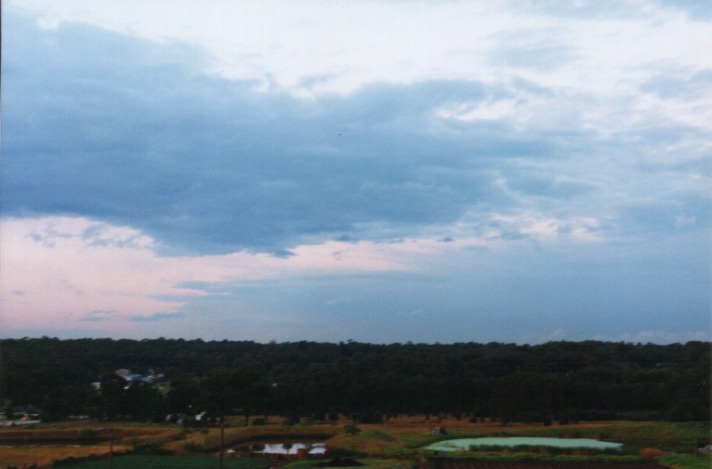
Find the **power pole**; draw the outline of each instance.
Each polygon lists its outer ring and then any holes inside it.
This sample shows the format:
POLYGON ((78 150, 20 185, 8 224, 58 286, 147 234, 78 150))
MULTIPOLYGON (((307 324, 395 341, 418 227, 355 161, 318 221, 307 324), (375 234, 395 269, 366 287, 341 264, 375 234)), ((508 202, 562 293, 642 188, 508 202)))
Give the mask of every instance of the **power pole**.
POLYGON ((223 469, 224 460, 224 413, 221 417, 220 424, 220 446, 219 465, 219 469, 223 469))
POLYGON ((108 463, 109 469, 113 469, 113 462, 112 458, 113 454, 114 429, 113 427, 109 429, 110 435, 109 444, 109 448, 108 463))

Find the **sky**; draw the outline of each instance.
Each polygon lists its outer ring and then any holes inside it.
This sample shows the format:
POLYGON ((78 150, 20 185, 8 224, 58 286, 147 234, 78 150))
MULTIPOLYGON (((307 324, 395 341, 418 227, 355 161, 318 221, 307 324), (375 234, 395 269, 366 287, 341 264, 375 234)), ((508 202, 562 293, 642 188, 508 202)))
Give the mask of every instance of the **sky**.
POLYGON ((541 342, 593 340, 665 343, 712 339, 712 13, 706 0, 554 1, 351 1, 9 0, 2 2, 2 158, 0 162, 0 337, 200 338, 206 340, 416 342, 541 342))

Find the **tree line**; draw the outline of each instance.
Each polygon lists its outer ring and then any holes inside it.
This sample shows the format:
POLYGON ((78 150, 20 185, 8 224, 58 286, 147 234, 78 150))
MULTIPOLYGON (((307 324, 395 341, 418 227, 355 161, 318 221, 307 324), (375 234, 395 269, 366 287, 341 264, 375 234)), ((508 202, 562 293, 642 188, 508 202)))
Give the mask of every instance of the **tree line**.
POLYGON ((489 418, 505 422, 568 422, 609 419, 710 420, 710 377, 712 348, 709 342, 664 345, 600 342, 553 342, 537 345, 459 343, 451 344, 372 344, 349 341, 340 343, 294 342, 265 344, 248 341, 210 341, 177 339, 125 340, 95 339, 62 340, 47 337, 0 340, 0 400, 7 409, 16 404, 41 407, 46 419, 61 419, 74 414, 106 419, 125 418, 162 421, 168 413, 193 415, 204 410, 211 414, 282 415, 288 422, 306 418, 322 421, 346 414, 358 422, 377 421, 400 414, 449 414, 473 420, 489 418), (113 372, 121 367, 143 374, 156 369, 168 377, 163 385, 139 382, 129 384, 113 372), (100 381, 100 390, 90 383, 100 381))

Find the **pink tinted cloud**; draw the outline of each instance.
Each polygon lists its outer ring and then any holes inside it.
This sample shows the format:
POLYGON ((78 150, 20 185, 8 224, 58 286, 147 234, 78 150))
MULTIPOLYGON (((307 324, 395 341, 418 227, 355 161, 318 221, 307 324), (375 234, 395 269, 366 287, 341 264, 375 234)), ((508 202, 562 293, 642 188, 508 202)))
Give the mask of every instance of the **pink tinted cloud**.
POLYGON ((207 283, 234 282, 295 276, 400 270, 404 265, 384 246, 363 242, 358 243, 328 242, 320 245, 298 246, 291 257, 284 258, 245 252, 208 256, 162 256, 157 253, 158 243, 137 230, 127 227, 119 227, 85 218, 59 217, 37 218, 14 218, 3 220, 0 225, 2 268, 0 272, 0 303, 3 313, 0 322, 4 328, 65 327, 71 322, 82 322, 86 326, 124 322, 129 317, 147 317, 177 312, 190 297, 205 294, 202 290, 183 286, 194 282, 207 283))
MULTIPOLYGON (((501 245, 503 241, 499 232, 478 233, 465 223, 441 229, 454 237, 443 243, 444 235, 410 238, 388 243, 327 241, 319 244, 301 245, 291 249, 288 257, 242 251, 221 255, 189 256, 165 256, 158 253, 159 243, 134 228, 116 226, 87 218, 50 216, 33 218, 8 218, 0 221, 0 326, 6 329, 40 328, 61 328, 79 324, 87 328, 111 329, 116 332, 133 328, 136 320, 176 316, 191 297, 206 295, 206 291, 189 285, 231 283, 259 280, 280 280, 308 276, 404 271, 443 268, 460 258, 459 251, 470 246, 487 247, 501 245)), ((509 217, 494 215, 489 217, 536 239, 557 240, 563 227, 568 239, 574 241, 596 241, 598 225, 594 219, 557 220, 523 214, 509 217)))

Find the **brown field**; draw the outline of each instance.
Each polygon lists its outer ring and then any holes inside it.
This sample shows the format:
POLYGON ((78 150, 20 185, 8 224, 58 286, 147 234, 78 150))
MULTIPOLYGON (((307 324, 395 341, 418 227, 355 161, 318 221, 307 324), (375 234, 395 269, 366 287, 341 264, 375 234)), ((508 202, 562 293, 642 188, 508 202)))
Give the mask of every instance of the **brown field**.
MULTIPOLYGON (((108 445, 73 445, 51 446, 32 445, 30 446, 20 446, 0 447, 0 468, 5 468, 9 466, 15 466, 19 467, 35 465, 38 468, 45 468, 52 467, 53 461, 64 459, 70 457, 103 456, 108 454, 109 450, 108 445)), ((126 452, 130 450, 131 446, 115 445, 113 449, 115 454, 126 452)))
POLYGON ((34 428, 0 427, 0 469, 10 466, 30 466, 34 464, 38 467, 51 467, 54 461, 72 457, 76 458, 107 455, 113 434, 113 453, 121 453, 129 451, 136 445, 142 443, 153 442, 161 444, 181 436, 182 430, 176 427, 145 425, 130 423, 117 423, 109 427, 106 423, 88 422, 73 422, 60 424, 41 424, 34 428), (91 429, 91 433, 87 434, 87 429, 91 429))
MULTIPOLYGON (((618 441, 629 441, 632 435, 646 447, 651 439, 661 442, 679 441, 692 438, 685 431, 699 435, 700 431, 693 426, 680 424, 651 423, 600 422, 560 426, 556 424, 546 427, 540 424, 510 424, 505 426, 500 423, 487 421, 474 423, 449 417, 402 416, 388 419, 383 424, 358 424, 358 433, 348 434, 344 427, 352 422, 343 417, 337 424, 323 423, 283 426, 281 417, 271 417, 266 426, 244 426, 242 418, 229 419, 224 434, 225 448, 236 448, 252 442, 279 441, 325 441, 332 453, 380 458, 411 460, 418 457, 418 448, 446 437, 454 438, 464 436, 506 434, 556 435, 566 437, 604 437, 618 441), (436 427, 447 428, 447 436, 434 435, 430 432, 436 427)), ((107 455, 113 433, 113 446, 116 453, 129 451, 143 443, 152 443, 173 454, 184 455, 218 451, 220 444, 220 428, 185 429, 174 424, 144 424, 128 422, 83 422, 41 424, 34 428, 0 427, 0 469, 10 466, 25 466, 50 467, 53 461, 72 457, 77 458, 92 455, 107 455)), ((502 465, 498 462, 478 463, 460 461, 459 467, 488 467, 494 469, 505 469, 515 466, 502 465)), ((440 467, 455 467, 445 460, 440 467)))
MULTIPOLYGON (((379 455, 399 454, 437 439, 429 434, 434 427, 445 427, 450 433, 465 432, 491 433, 505 430, 509 431, 524 430, 535 427, 541 428, 541 425, 530 425, 512 424, 505 427, 496 422, 470 423, 465 419, 459 420, 449 417, 400 416, 388 420, 381 424, 357 424, 360 432, 354 435, 349 435, 344 432, 344 425, 349 424, 350 420, 342 417, 337 424, 323 424, 284 426, 280 425, 283 419, 279 417, 270 418, 267 426, 231 427, 225 429, 225 445, 238 445, 244 442, 274 439, 288 439, 329 440, 329 447, 349 452, 374 454, 379 455)), ((199 444, 207 448, 217 448, 220 440, 220 431, 217 427, 204 430, 187 430, 183 438, 163 445, 165 449, 181 454, 187 453, 184 447, 187 443, 199 444)), ((605 425, 605 423, 585 425, 592 428, 605 425)))
POLYGON ((80 426, 74 424, 48 425, 40 425, 35 428, 0 428, 0 444, 5 445, 47 444, 76 443, 84 439, 88 443, 108 442, 112 437, 115 442, 124 442, 132 445, 143 442, 160 442, 167 441, 181 434, 181 430, 175 427, 159 426, 142 426, 135 424, 119 423, 110 426, 105 423, 99 424, 86 422, 80 426), (91 433, 86 433, 86 430, 91 430, 91 433))

